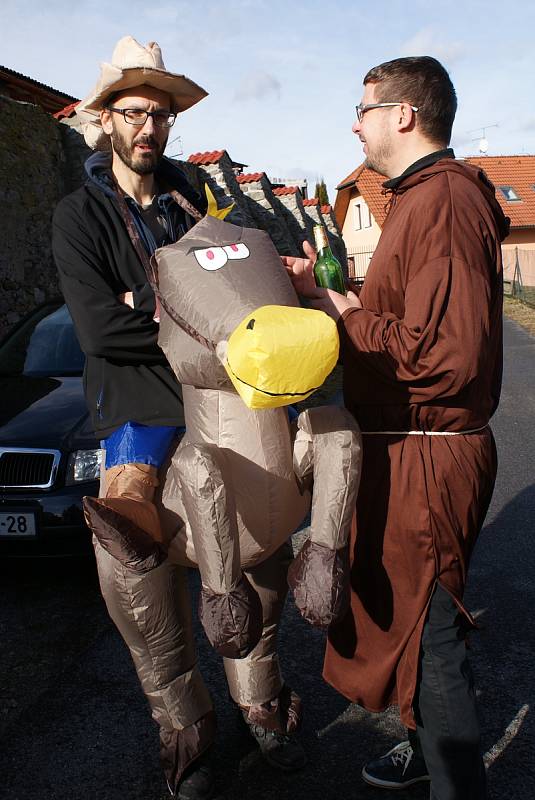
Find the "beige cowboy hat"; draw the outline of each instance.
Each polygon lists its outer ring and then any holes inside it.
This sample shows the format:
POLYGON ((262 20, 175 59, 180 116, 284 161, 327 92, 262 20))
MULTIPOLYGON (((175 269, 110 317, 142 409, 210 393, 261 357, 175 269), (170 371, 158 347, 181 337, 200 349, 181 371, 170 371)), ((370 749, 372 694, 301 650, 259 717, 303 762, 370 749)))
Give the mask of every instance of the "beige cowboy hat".
POLYGON ((85 140, 92 149, 96 148, 103 133, 100 123, 99 112, 105 105, 106 101, 112 94, 141 85, 148 85, 167 93, 172 98, 173 110, 180 112, 188 109, 208 95, 204 89, 185 76, 169 72, 165 67, 159 45, 155 42, 151 42, 145 47, 140 44, 131 36, 124 36, 117 44, 113 53, 111 63, 101 63, 100 77, 92 92, 78 105, 76 111, 83 129, 85 140))

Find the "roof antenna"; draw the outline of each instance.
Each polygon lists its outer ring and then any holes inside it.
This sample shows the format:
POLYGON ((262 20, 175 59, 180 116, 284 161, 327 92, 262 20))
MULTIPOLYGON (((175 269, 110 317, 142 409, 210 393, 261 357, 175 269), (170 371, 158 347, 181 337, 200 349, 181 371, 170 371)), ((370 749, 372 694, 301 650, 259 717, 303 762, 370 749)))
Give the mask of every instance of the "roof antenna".
POLYGON ((175 159, 179 156, 183 155, 184 152, 183 147, 181 136, 179 135, 167 143, 166 149, 170 147, 171 144, 177 143, 176 146, 177 152, 167 157, 175 159))
POLYGON ((487 125, 481 128, 475 129, 467 133, 476 133, 481 132, 482 136, 471 140, 473 141, 479 141, 479 153, 484 156, 488 156, 489 143, 486 137, 486 131, 488 128, 499 127, 499 123, 494 123, 496 124, 487 125))

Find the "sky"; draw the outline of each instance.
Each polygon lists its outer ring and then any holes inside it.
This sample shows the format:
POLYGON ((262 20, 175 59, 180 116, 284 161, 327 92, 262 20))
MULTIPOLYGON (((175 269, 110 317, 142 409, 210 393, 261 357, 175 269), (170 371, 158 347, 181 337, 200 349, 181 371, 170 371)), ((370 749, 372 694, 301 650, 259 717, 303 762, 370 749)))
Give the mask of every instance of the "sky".
MULTIPOLYGON (((195 152, 226 149, 233 160, 249 165, 247 171, 265 171, 270 177, 307 178, 313 195, 315 180, 324 177, 333 203, 336 185, 363 161, 361 144, 351 130, 362 91, 362 78, 371 66, 404 55, 433 55, 448 68, 460 102, 451 142, 458 156, 476 155, 485 129, 489 155, 535 153, 535 4, 530 0, 433 0, 367 0, 148 0, 23 0, 0 0, 0 64, 80 99, 86 96, 97 81, 99 61, 109 62, 116 42, 128 33, 142 43, 158 41, 168 70, 186 75, 209 91, 208 97, 178 118, 169 139, 180 136, 184 158, 195 152)), ((167 150, 176 155, 179 141, 167 150)))

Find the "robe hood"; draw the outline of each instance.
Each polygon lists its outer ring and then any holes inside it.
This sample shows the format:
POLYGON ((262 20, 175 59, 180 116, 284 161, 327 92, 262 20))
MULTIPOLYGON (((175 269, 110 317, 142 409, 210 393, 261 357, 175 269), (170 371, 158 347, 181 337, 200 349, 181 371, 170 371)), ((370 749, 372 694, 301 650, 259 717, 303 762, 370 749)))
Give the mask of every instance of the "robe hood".
POLYGON ((395 195, 400 195, 417 185, 424 182, 440 173, 447 173, 461 175, 477 186, 491 210, 494 217, 501 242, 509 235, 510 219, 504 213, 495 195, 495 187, 482 169, 450 157, 445 157, 424 168, 388 182, 383 185, 395 195))

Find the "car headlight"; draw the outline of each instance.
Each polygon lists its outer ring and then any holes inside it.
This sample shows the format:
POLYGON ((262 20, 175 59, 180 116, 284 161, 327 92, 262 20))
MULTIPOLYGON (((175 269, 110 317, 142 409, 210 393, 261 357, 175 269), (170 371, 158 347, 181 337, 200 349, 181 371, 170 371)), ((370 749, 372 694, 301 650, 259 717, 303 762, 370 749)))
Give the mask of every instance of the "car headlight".
POLYGON ((81 482, 85 482, 99 480, 103 450, 97 449, 80 450, 72 452, 69 456, 67 467, 66 484, 70 485, 81 482))

